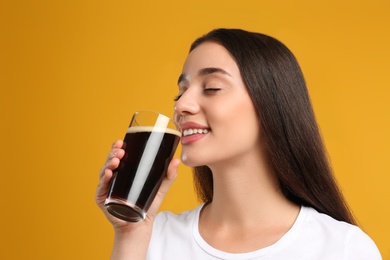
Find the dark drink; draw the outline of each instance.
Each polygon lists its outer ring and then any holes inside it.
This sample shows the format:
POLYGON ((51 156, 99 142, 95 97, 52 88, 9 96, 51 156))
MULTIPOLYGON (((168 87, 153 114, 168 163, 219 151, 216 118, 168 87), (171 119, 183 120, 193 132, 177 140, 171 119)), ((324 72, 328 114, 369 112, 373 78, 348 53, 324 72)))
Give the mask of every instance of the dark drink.
POLYGON ((125 154, 114 174, 106 203, 106 207, 111 214, 126 221, 136 222, 145 218, 145 214, 149 208, 154 199, 163 179, 166 174, 168 166, 174 154, 180 138, 180 132, 170 129, 160 129, 152 127, 136 126, 129 127, 124 140, 123 150, 125 150, 125 154))

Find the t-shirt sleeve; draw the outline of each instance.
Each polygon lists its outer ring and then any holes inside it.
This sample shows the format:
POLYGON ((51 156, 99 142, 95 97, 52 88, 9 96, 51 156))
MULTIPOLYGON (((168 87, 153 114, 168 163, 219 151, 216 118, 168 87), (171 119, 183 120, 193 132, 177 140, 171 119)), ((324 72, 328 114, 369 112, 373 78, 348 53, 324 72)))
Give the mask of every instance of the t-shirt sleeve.
POLYGON ((378 249, 373 240, 358 227, 354 227, 349 234, 349 239, 345 251, 344 256, 345 254, 344 260, 382 260, 381 254, 378 249))

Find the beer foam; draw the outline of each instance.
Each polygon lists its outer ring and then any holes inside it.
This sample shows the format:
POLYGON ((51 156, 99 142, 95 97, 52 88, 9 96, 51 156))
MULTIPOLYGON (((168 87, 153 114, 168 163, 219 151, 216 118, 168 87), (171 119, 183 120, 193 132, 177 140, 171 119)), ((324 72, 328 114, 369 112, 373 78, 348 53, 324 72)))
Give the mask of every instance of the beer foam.
POLYGON ((172 134, 181 137, 181 132, 177 130, 173 129, 160 127, 148 126, 132 126, 127 129, 127 133, 147 132, 159 132, 172 134))

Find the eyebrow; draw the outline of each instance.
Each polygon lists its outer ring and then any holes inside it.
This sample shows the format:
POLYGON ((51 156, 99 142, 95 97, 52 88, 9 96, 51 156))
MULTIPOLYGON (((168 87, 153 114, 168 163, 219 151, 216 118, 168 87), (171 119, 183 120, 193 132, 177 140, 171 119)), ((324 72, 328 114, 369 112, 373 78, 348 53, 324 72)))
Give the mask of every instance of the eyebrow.
MULTIPOLYGON (((203 76, 215 73, 219 73, 230 76, 231 78, 231 75, 226 71, 221 68, 215 67, 207 67, 199 70, 198 73, 199 76, 203 76)), ((183 81, 187 80, 188 76, 186 74, 182 74, 179 76, 178 83, 178 84, 183 81)))

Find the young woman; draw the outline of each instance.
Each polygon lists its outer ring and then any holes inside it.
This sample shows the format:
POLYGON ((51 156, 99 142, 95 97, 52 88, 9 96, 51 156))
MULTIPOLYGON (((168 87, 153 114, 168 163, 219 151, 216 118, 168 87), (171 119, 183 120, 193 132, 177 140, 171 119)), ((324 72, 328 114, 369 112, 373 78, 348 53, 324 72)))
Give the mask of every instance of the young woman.
POLYGON ((124 154, 121 141, 115 142, 100 173, 100 181, 96 196, 97 203, 114 227, 115 237, 112 259, 289 259, 374 260, 381 259, 380 253, 372 240, 357 226, 339 190, 332 174, 320 136, 302 73, 294 56, 282 43, 266 35, 235 29, 217 29, 198 39, 193 43, 179 79, 179 94, 175 100, 175 120, 182 128, 182 162, 194 168, 194 177, 197 194, 204 203, 193 210, 177 215, 167 212, 156 214, 164 196, 175 178, 179 160, 172 160, 166 177, 145 221, 138 223, 129 223, 121 221, 108 214, 103 205, 112 173, 124 154))

